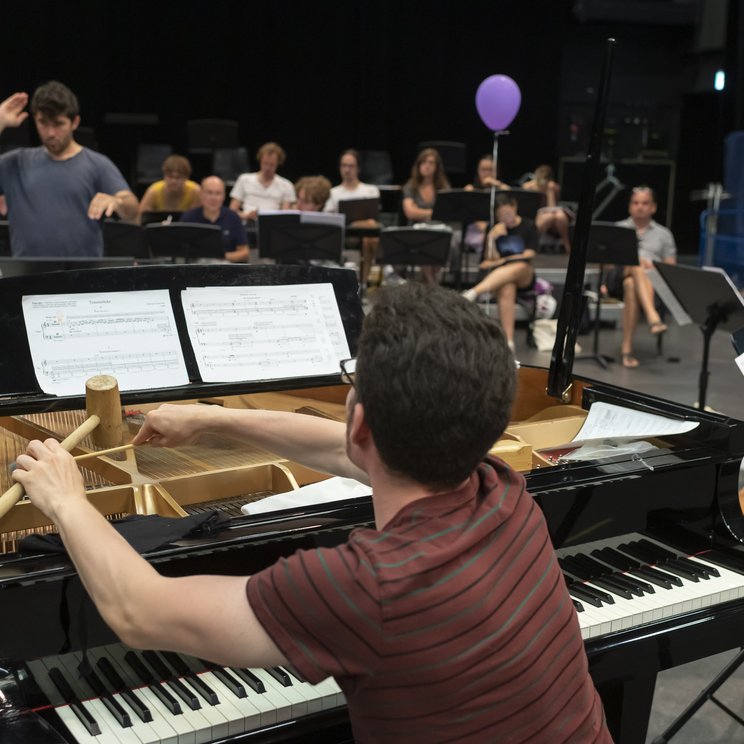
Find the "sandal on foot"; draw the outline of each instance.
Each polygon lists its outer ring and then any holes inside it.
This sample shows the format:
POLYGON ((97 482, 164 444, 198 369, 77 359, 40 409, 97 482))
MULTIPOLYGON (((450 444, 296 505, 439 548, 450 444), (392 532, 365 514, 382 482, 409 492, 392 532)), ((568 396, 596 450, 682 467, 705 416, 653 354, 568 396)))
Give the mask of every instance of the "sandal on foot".
POLYGON ((627 368, 635 368, 639 366, 639 360, 630 353, 621 353, 622 362, 623 366, 627 368))
POLYGON ((663 333, 667 331, 667 325, 661 321, 650 323, 649 330, 652 335, 658 335, 663 333))

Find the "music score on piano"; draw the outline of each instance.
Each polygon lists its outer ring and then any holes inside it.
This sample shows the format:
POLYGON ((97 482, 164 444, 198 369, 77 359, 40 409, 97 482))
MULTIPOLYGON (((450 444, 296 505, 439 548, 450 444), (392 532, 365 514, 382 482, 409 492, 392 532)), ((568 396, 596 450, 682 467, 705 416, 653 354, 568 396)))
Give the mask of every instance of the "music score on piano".
POLYGON ((182 293, 182 302, 188 330, 202 378, 205 382, 277 379, 337 373, 339 360, 350 357, 349 349, 332 284, 303 284, 299 285, 186 288, 182 293))
POLYGON ((130 291, 24 296, 22 302, 23 315, 36 376, 40 387, 46 393, 60 395, 79 395, 86 379, 95 374, 116 375, 121 391, 187 384, 189 379, 168 290, 130 291))

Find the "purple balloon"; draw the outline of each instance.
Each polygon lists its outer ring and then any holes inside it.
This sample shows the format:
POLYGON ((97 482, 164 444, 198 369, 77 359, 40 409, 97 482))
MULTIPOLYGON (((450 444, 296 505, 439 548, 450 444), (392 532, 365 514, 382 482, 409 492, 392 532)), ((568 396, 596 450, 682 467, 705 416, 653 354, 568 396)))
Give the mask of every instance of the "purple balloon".
POLYGON ((482 81, 477 90, 475 99, 477 111, 485 125, 493 131, 500 131, 506 129, 515 117, 519 110, 521 102, 521 93, 519 87, 512 78, 504 75, 492 75, 482 81))

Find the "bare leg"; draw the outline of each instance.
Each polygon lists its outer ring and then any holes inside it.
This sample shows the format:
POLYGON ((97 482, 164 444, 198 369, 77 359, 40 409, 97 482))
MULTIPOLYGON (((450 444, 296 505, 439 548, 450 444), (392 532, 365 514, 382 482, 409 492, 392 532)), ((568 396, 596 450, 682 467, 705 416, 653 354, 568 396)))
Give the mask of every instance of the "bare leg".
POLYGON ((646 317, 647 321, 650 325, 661 323, 661 319, 654 305, 654 294, 653 287, 646 273, 645 269, 639 266, 633 266, 628 269, 630 276, 632 276, 634 281, 636 295, 646 317))
POLYGON ((534 271, 530 263, 518 261, 514 261, 498 267, 493 270, 479 283, 474 287, 472 291, 475 297, 489 291, 495 291, 504 285, 512 283, 516 287, 523 288, 528 286, 532 280, 534 271))
POLYGON ((366 237, 362 239, 362 248, 361 271, 362 282, 366 285, 368 281, 371 268, 374 265, 379 239, 372 237, 366 237))
POLYGON ((569 216, 562 210, 555 213, 555 219, 554 226, 558 234, 567 254, 570 253, 571 247, 569 233, 569 216))
POLYGON ((626 276, 623 282, 623 299, 624 303, 623 314, 623 334, 621 352, 624 358, 622 362, 626 362, 626 355, 632 354, 633 337, 638 320, 639 308, 634 279, 632 276, 626 276))
POLYGON ((509 345, 513 350, 514 344, 515 316, 515 309, 517 289, 515 283, 509 283, 500 287, 497 292, 499 315, 500 322, 509 345))
POLYGON ((442 267, 431 265, 424 265, 420 267, 423 281, 426 284, 437 284, 439 280, 439 274, 442 267))

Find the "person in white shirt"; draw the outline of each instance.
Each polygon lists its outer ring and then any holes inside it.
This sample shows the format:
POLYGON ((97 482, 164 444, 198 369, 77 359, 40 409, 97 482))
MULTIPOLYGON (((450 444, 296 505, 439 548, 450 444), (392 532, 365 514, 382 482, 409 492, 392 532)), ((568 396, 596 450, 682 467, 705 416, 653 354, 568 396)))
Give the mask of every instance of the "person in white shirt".
POLYGON ((289 209, 296 200, 295 190, 291 181, 278 175, 276 171, 286 160, 285 150, 276 143, 270 142, 260 146, 256 156, 260 168, 258 172, 241 174, 235 183, 230 193, 230 209, 237 212, 242 220, 255 220, 259 212, 263 210, 289 209))
MULTIPOLYGON (((379 188, 375 185, 362 182, 359 178, 359 153, 353 149, 347 149, 340 155, 339 166, 341 183, 331 189, 330 196, 325 205, 324 211, 331 212, 339 212, 339 202, 344 200, 380 198, 379 188)), ((369 272, 374 263, 379 243, 379 239, 375 237, 365 237, 361 239, 362 245, 362 254, 360 272, 360 279, 362 286, 366 286, 369 272)), ((379 223, 373 219, 353 221, 351 227, 378 227, 379 223)))

